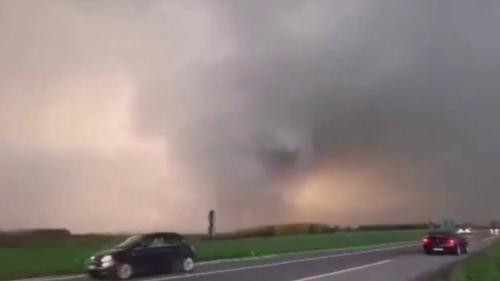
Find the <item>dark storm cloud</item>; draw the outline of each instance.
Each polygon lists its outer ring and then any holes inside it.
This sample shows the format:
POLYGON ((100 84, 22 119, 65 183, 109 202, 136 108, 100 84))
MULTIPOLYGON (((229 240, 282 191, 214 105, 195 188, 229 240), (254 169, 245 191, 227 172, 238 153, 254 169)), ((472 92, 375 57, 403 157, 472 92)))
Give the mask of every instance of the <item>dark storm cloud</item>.
MULTIPOLYGON (((418 202, 405 202, 411 212, 421 212, 426 215, 406 214, 408 218, 423 219, 456 216, 462 219, 486 220, 495 215, 496 186, 500 181, 495 169, 500 161, 499 130, 495 125, 500 117, 496 109, 500 103, 498 90, 500 39, 495 30, 498 25, 498 4, 488 1, 417 1, 279 1, 253 2, 233 1, 212 3, 210 7, 217 28, 223 31, 231 50, 228 55, 207 65, 193 62, 186 72, 197 73, 195 81, 186 79, 180 82, 193 83, 187 104, 173 102, 182 109, 182 114, 200 119, 185 132, 169 133, 170 115, 161 123, 170 137, 179 139, 178 153, 187 159, 187 166, 216 190, 219 207, 236 222, 246 212, 255 215, 255 220, 266 216, 268 221, 286 218, 290 210, 282 193, 293 192, 290 186, 271 183, 284 175, 272 169, 295 169, 301 173, 326 160, 332 161, 350 154, 355 162, 364 163, 363 154, 375 154, 404 161, 405 165, 377 162, 392 171, 385 176, 398 179, 393 187, 373 186, 374 193, 366 193, 367 198, 391 189, 402 194, 415 194, 415 200, 433 196, 445 203, 431 214, 421 209, 418 202), (279 162, 279 153, 290 155, 288 163, 279 162), (400 179, 401 174, 410 174, 416 181, 400 179), (262 157, 262 150, 274 151, 274 156, 262 157)), ((146 90, 139 99, 155 104, 163 99, 160 95, 151 96, 146 90)), ((386 220, 406 218, 396 218, 389 215, 386 220)), ((142 111, 150 112, 147 104, 142 111)))
MULTIPOLYGON (((3 2, 0 17, 2 71, 0 101, 16 105, 0 106, 0 124, 6 149, 2 151, 2 189, 20 203, 22 197, 37 194, 42 214, 50 219, 59 209, 50 207, 55 195, 64 190, 65 198, 78 198, 89 184, 110 186, 106 194, 114 198, 123 197, 126 203, 141 195, 135 216, 150 218, 140 226, 161 226, 166 221, 173 227, 186 227, 181 218, 171 218, 156 194, 162 192, 179 205, 189 202, 196 207, 192 216, 201 218, 209 207, 218 210, 222 229, 258 224, 302 220, 313 220, 337 223, 359 223, 452 218, 487 221, 499 212, 495 199, 499 196, 500 133, 499 120, 500 37, 497 33, 500 5, 492 1, 348 1, 120 1, 90 1, 52 2, 42 5, 32 2, 3 2), (46 136, 51 120, 39 117, 58 109, 60 97, 85 102, 96 87, 101 89, 81 111, 97 120, 120 107, 119 121, 124 111, 132 116, 132 126, 109 120, 113 133, 125 131, 127 141, 115 151, 127 150, 123 158, 109 154, 115 142, 99 129, 97 140, 81 141, 75 131, 46 136), (149 167, 156 154, 170 164, 157 170, 176 173, 175 184, 159 181, 152 183, 147 168, 136 176, 127 161, 149 167), (50 182, 41 194, 30 190, 34 185, 25 172, 30 165, 37 167, 36 182, 50 182), (141 151, 141 142, 159 138, 166 152, 156 146, 141 151), (100 112, 92 112, 101 95, 106 100, 100 112), (118 179, 124 174, 134 176, 130 185, 118 179), (22 152, 32 150, 42 157, 28 157, 22 152), (19 121, 22 126, 15 127, 6 118, 19 121), (101 168, 91 168, 93 162, 103 163, 101 168), (177 200, 176 193, 184 191, 183 200, 177 200), (12 182, 24 186, 15 189, 12 182), (93 155, 92 161, 82 156, 93 155)), ((85 204, 74 203, 84 209, 78 215, 92 230, 107 225, 85 204)), ((109 219, 117 218, 120 203, 117 198, 112 207, 105 208, 109 219)), ((27 207, 17 218, 31 224, 27 218, 35 211, 27 207)), ((122 219, 112 229, 130 227, 122 219)), ((59 106, 80 108, 77 102, 68 102, 59 106)), ((155 169, 154 178, 161 178, 162 173, 155 169)), ((99 193, 97 186, 87 197, 99 193)), ((190 230, 203 228, 201 222, 190 230)), ((55 221, 69 222, 65 216, 55 221)))

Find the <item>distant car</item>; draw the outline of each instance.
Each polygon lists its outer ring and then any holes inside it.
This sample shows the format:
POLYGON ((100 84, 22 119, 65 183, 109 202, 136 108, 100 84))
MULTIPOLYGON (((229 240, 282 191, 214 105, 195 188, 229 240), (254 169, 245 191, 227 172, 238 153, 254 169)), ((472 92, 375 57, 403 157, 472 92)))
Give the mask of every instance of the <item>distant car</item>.
POLYGON ((500 232, 498 228, 494 228, 490 229, 490 234, 493 235, 499 235, 499 231, 500 232))
POLYGON ((91 257, 88 267, 88 273, 91 277, 98 278, 115 278, 123 280, 128 279, 136 275, 142 274, 172 272, 179 271, 188 272, 193 270, 195 265, 194 262, 195 257, 194 248, 185 242, 181 235, 174 233, 155 233, 151 234, 133 236, 127 239, 122 243, 110 249, 101 252, 91 257))
POLYGON ((458 234, 470 234, 472 233, 472 229, 469 227, 467 228, 459 228, 457 231, 458 234))
POLYGON ((435 253, 450 254, 459 255, 468 253, 468 243, 467 239, 460 235, 450 232, 432 232, 425 235, 422 241, 423 248, 426 254, 430 255, 435 253))

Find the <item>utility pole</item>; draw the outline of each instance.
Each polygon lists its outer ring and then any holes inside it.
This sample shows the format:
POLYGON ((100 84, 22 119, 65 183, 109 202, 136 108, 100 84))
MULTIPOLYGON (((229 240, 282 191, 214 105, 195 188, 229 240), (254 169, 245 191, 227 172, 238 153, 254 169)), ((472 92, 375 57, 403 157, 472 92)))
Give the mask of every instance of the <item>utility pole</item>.
POLYGON ((208 215, 209 225, 208 230, 208 234, 210 238, 210 239, 214 239, 215 235, 215 219, 216 221, 215 212, 214 210, 211 210, 208 215))

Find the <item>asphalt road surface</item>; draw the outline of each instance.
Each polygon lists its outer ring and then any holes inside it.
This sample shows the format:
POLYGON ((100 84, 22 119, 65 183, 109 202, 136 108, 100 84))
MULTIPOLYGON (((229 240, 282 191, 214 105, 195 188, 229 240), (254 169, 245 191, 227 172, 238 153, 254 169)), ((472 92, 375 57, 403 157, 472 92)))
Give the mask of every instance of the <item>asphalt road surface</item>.
MULTIPOLYGON (((305 281, 313 280, 318 281, 403 281, 414 280, 423 273, 434 271, 447 264, 459 261, 466 256, 428 256, 424 254, 419 244, 404 244, 367 249, 334 250, 285 255, 261 259, 216 263, 200 264, 193 273, 172 275, 149 276, 134 279, 138 281, 166 281, 171 280, 194 281, 305 281)), ((471 235, 469 239, 471 252, 477 251, 488 246, 495 238, 486 233, 477 233, 471 235)), ((53 281, 57 280, 78 281, 90 281, 91 279, 85 276, 66 277, 38 279, 37 281, 53 281)))

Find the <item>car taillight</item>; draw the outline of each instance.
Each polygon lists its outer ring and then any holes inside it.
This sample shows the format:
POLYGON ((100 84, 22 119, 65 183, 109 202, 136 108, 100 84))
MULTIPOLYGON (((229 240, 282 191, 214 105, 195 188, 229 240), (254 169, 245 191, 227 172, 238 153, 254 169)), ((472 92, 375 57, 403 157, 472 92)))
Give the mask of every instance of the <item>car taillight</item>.
POLYGON ((426 244, 430 242, 431 241, 427 238, 423 238, 422 241, 425 245, 426 244))
POLYGON ((455 245, 457 241, 453 239, 451 239, 448 241, 450 245, 455 245))

